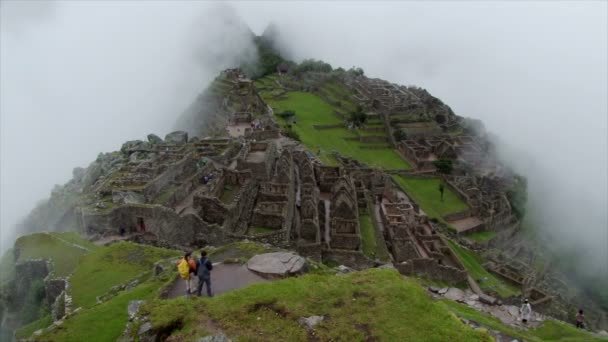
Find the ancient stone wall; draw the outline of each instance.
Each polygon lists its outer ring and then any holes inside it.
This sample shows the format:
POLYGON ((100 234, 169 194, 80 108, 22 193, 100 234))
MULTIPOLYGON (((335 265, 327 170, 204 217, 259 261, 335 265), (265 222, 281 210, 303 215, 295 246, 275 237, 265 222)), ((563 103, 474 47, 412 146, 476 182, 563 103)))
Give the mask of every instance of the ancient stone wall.
MULTIPOLYGON (((83 221, 84 227, 83 231, 90 235, 104 236, 107 235, 117 235, 120 228, 124 228, 128 233, 138 232, 138 220, 143 220, 146 232, 153 234, 160 240, 166 241, 168 244, 188 246, 195 243, 196 240, 203 236, 209 241, 224 241, 224 236, 223 232, 211 229, 209 224, 205 222, 197 215, 189 214, 181 216, 171 209, 158 205, 125 205, 113 209, 108 214, 91 214, 83 213, 83 221)), ((215 214, 219 217, 218 213, 215 214)))
POLYGON ((467 280, 467 272, 450 266, 439 264, 437 260, 428 258, 418 258, 406 262, 395 264, 395 266, 400 273, 408 276, 412 275, 416 275, 430 278, 431 279, 446 282, 450 284, 458 284, 467 280))
POLYGON ((150 201, 160 194, 166 187, 170 186, 173 181, 185 174, 194 174, 196 171, 196 161, 194 158, 192 153, 188 153, 183 159, 176 163, 169 165, 163 173, 149 182, 144 188, 143 193, 147 200, 150 201))
POLYGON ((368 258, 359 251, 345 250, 338 250, 334 249, 328 250, 324 249, 322 252, 322 258, 323 262, 331 261, 336 263, 340 265, 344 265, 352 268, 358 270, 362 270, 368 268, 373 267, 377 264, 374 261, 368 258))

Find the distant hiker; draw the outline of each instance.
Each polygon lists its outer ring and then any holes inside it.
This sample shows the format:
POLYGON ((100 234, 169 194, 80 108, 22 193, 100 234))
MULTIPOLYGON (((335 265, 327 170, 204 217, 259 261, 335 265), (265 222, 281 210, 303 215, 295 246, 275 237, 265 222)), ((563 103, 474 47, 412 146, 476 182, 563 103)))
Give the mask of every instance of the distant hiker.
POLYGON ((126 232, 124 227, 120 227, 119 230, 119 232, 120 236, 124 236, 125 235, 125 231, 126 232))
POLYGON ((524 303, 520 309, 520 312, 522 316, 522 322, 525 324, 529 321, 532 314, 532 311, 531 306, 528 300, 529 299, 525 299, 524 303))
POLYGON ((186 281, 186 294, 190 294, 192 292, 191 289, 191 266, 190 262, 192 261, 191 252, 189 252, 185 254, 183 259, 181 259, 177 266, 180 277, 186 281))
POLYGON ((442 181, 439 185, 439 191, 441 195, 441 201, 443 201, 444 197, 444 186, 442 181))
POLYGON ((212 297, 211 286, 211 271, 213 267, 212 263, 207 258, 207 253, 203 250, 201 253, 201 257, 197 263, 198 270, 197 268, 198 283, 197 292, 198 296, 202 296, 202 289, 204 284, 206 284, 206 289, 208 297, 212 297))
POLYGON ((584 314, 582 309, 579 309, 578 313, 576 316, 576 327, 582 329, 584 329, 584 314))

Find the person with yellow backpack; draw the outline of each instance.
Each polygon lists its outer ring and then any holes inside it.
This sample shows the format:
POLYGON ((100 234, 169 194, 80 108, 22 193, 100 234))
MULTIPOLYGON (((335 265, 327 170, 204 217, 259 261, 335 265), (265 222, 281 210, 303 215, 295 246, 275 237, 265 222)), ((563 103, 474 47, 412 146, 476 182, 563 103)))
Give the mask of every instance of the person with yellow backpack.
POLYGON ((191 252, 187 252, 177 265, 178 272, 181 278, 186 281, 186 293, 187 295, 193 292, 191 286, 191 275, 192 273, 196 274, 196 262, 192 259, 191 252))

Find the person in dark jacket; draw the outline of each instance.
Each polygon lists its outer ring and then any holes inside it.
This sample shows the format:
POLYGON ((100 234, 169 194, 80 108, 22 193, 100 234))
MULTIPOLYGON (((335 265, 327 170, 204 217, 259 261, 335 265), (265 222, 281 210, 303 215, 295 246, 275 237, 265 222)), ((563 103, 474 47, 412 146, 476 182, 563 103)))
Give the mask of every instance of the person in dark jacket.
POLYGON ((578 313, 576 316, 576 327, 582 329, 584 329, 584 321, 585 317, 582 309, 581 308, 578 312, 578 313))
POLYGON ((199 282, 198 281, 197 292, 198 296, 202 296, 202 289, 204 284, 206 284, 206 289, 208 297, 212 297, 211 286, 211 271, 213 267, 212 263, 207 259, 207 255, 206 251, 201 251, 201 258, 197 262, 197 274, 199 282))

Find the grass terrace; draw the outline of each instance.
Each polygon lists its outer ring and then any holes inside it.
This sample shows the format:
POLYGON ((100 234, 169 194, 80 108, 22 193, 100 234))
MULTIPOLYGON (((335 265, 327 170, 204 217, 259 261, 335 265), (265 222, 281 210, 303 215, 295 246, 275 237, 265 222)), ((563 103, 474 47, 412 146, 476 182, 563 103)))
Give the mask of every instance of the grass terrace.
MULTIPOLYGON (((53 266, 52 274, 56 277, 65 277, 72 273, 77 266, 81 257, 88 252, 71 244, 70 239, 77 240, 77 233, 56 233, 52 234, 46 233, 37 233, 19 238, 15 243, 15 248, 19 249, 20 253, 17 262, 21 262, 30 259, 51 259, 53 266), (64 237, 68 239, 61 239, 64 237)), ((77 241, 81 242, 79 237, 77 241)))
POLYGON ((288 110, 296 110, 296 124, 291 125, 299 135, 303 144, 312 152, 318 155, 321 160, 329 165, 337 165, 335 159, 331 157, 331 152, 335 150, 343 155, 356 159, 371 166, 387 169, 411 169, 410 165, 392 149, 362 149, 357 141, 348 141, 343 139, 349 137, 358 137, 357 133, 344 128, 335 128, 319 130, 314 128, 313 125, 332 125, 341 124, 345 122, 333 113, 334 108, 329 104, 314 94, 303 92, 289 92, 286 99, 277 100, 270 98, 265 99, 273 108, 276 114, 288 110))
POLYGON ((519 295, 521 291, 516 287, 503 281, 503 280, 492 274, 483 268, 482 263, 483 261, 481 257, 475 253, 462 247, 456 243, 450 240, 447 240, 449 246, 455 253, 464 265, 469 273, 478 283, 482 290, 486 292, 494 292, 504 298, 519 295))
POLYGON ((473 241, 480 243, 486 242, 494 238, 497 234, 495 231, 479 231, 481 232, 477 232, 470 234, 466 235, 466 238, 473 241))
POLYGON ((153 264, 159 260, 171 257, 178 257, 182 254, 176 251, 126 242, 118 242, 106 247, 98 249, 82 257, 74 273, 70 278, 73 307, 90 307, 96 304, 96 297, 104 294, 113 286, 135 279, 142 273, 151 272, 153 264))
POLYGON ((209 334, 216 328, 243 341, 310 341, 311 336, 320 341, 363 341, 367 340, 392 341, 493 341, 486 331, 476 331, 464 324, 440 302, 434 301, 411 279, 403 278, 395 271, 372 269, 340 276, 311 274, 269 283, 260 283, 211 298, 154 300, 144 304, 142 311, 149 315, 154 330, 170 332, 173 340, 188 340, 209 334), (324 315, 331 317, 315 327, 313 336, 297 322, 298 318, 313 315, 324 315))
POLYGON ((419 204, 423 211, 430 217, 443 221, 442 216, 466 210, 470 207, 463 201, 452 191, 446 186, 444 189, 444 199, 442 202, 439 190, 440 178, 414 178, 399 176, 392 177, 408 195, 412 197, 415 202, 419 204))

